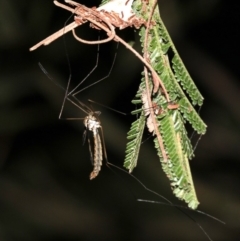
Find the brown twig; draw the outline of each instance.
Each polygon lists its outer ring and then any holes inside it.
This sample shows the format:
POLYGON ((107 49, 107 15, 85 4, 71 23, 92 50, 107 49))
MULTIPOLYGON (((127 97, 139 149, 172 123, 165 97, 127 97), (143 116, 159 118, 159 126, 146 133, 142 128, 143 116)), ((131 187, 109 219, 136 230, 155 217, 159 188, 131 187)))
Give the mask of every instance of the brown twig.
MULTIPOLYGON (((93 44, 104 43, 111 40, 113 37, 115 41, 120 42, 128 49, 148 68, 152 75, 153 80, 157 83, 163 83, 156 72, 146 59, 145 59, 134 49, 131 46, 118 36, 115 33, 114 27, 115 26, 122 27, 123 21, 120 17, 116 18, 116 15, 113 16, 113 19, 109 17, 112 16, 108 12, 106 16, 104 11, 99 11, 96 9, 91 9, 87 7, 77 3, 71 1, 68 3, 78 6, 74 9, 69 7, 54 0, 54 4, 71 12, 77 14, 74 22, 66 26, 62 29, 45 39, 40 42, 31 48, 30 47, 30 51, 34 50, 40 46, 49 44, 53 41, 67 32, 74 29, 80 25, 88 21, 92 22, 96 26, 105 31, 110 37, 104 40, 100 41, 90 41, 82 40, 77 36, 73 30, 74 37, 81 42, 81 41, 85 41, 88 45, 89 43, 93 44), (114 19, 114 26, 113 25, 111 21, 114 19), (106 24, 110 29, 105 26, 106 24), (100 23, 104 21, 104 24, 100 23), (118 23, 117 19, 119 20, 118 23)), ((124 23, 129 26, 129 25, 136 24, 138 27, 143 21, 133 17, 131 17, 129 22, 124 23)), ((148 25, 150 25, 150 21, 148 21, 148 25)), ((164 85, 163 88, 164 90, 164 85)), ((166 94, 167 97, 167 93, 166 94)))
MULTIPOLYGON (((47 45, 49 44, 66 33, 72 30, 86 22, 91 20, 94 21, 94 19, 101 19, 101 21, 103 21, 108 25, 106 21, 107 19, 111 26, 112 26, 117 27, 121 29, 125 28, 129 26, 134 26, 138 28, 145 22, 142 20, 137 18, 133 15, 131 15, 127 21, 126 21, 120 17, 117 13, 105 11, 103 7, 104 5, 98 8, 88 8, 85 6, 75 2, 67 0, 64 1, 74 6, 76 6, 76 8, 72 8, 57 1, 53 1, 55 5, 73 13, 77 15, 78 19, 78 22, 74 21, 74 22, 66 26, 30 48, 30 52, 36 49, 42 45, 47 45)), ((100 43, 104 43, 113 39, 113 31, 112 27, 111 27, 112 31, 109 38, 103 40, 102 39, 100 43)), ((77 37, 79 41, 83 42, 86 40, 83 40, 78 37, 77 37)), ((91 43, 93 44, 97 44, 100 42, 94 42, 96 43, 91 43)), ((90 40, 88 43, 90 44, 90 40)))
POLYGON ((47 45, 51 43, 55 40, 60 37, 66 33, 79 26, 75 21, 71 23, 58 31, 41 41, 32 47, 31 46, 30 51, 34 51, 35 50, 41 46, 43 45, 47 45))
MULTIPOLYGON (((105 19, 103 18, 100 19, 105 22, 111 31, 111 32, 108 38, 104 39, 105 40, 89 41, 85 40, 78 37, 75 32, 75 29, 72 29, 73 34, 74 38, 80 42, 87 44, 100 44, 108 42, 112 40, 113 40, 116 35, 114 27, 105 19)), ((94 26, 97 26, 101 28, 102 25, 98 22, 94 20, 91 18, 86 18, 88 21, 94 24, 94 26)), ((76 15, 75 20, 78 24, 78 18, 76 15)))
MULTIPOLYGON (((162 154, 163 160, 165 162, 167 162, 167 155, 164 146, 162 138, 158 128, 158 124, 157 124, 153 108, 150 108, 150 114, 152 121, 154 127, 155 133, 157 137, 160 149, 162 154)), ((149 16, 145 33, 144 46, 144 58, 147 62, 148 56, 148 35, 150 27, 151 20, 155 9, 157 4, 157 0, 155 0, 149 16)), ((145 78, 147 94, 147 100, 150 105, 151 102, 151 96, 149 88, 149 80, 148 75, 148 71, 145 66, 144 68, 145 78)), ((163 89, 163 86, 165 91, 164 91, 166 98, 169 98, 166 90, 165 87, 162 82, 159 82, 158 84, 156 88, 158 89, 159 87, 159 83, 160 83, 163 89)), ((154 75, 153 77, 152 76, 154 82, 154 75)), ((159 76, 158 79, 160 80, 159 76)))
MULTIPOLYGON (((160 81, 159 77, 155 70, 153 68, 148 62, 146 59, 145 59, 133 48, 121 38, 117 35, 116 34, 114 40, 119 42, 121 43, 128 49, 143 63, 150 71, 153 77, 154 78, 160 81)), ((110 30, 103 25, 102 24, 98 24, 102 27, 100 28, 105 31, 109 34, 111 33, 110 30)))

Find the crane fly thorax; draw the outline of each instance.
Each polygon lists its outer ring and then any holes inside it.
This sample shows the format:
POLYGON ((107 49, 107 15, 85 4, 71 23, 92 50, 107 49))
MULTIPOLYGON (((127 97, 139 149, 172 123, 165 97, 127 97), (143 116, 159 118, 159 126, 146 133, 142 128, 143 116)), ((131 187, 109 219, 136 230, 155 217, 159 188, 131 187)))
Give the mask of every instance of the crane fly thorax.
POLYGON ((94 134, 98 128, 101 128, 101 126, 100 122, 94 115, 90 114, 84 119, 84 124, 85 126, 88 130, 93 132, 94 134))

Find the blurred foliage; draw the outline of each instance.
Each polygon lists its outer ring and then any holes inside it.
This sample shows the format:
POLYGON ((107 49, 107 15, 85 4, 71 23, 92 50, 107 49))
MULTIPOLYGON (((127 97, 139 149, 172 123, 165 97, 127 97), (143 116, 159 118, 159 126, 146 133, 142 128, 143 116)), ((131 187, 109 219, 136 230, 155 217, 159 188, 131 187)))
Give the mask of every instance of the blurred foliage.
MULTIPOLYGON (((69 13, 54 6, 52 1, 24 1, 2 0, 0 4, 1 36, 0 40, 1 58, 0 85, 0 162, 1 166, 0 181, 0 241, 36 240, 123 240, 127 237, 131 240, 206 240, 206 238, 192 221, 172 207, 135 202, 135 197, 159 200, 147 192, 129 176, 116 170, 117 175, 105 166, 96 180, 89 181, 89 174, 92 168, 87 147, 82 145, 83 124, 79 122, 59 121, 58 116, 64 94, 40 71, 38 64, 39 60, 54 79, 65 86, 70 72, 66 59, 64 43, 61 39, 32 53, 28 51, 31 46, 61 28, 69 16, 69 13)), ((193 1, 165 0, 159 2, 162 17, 189 71, 205 98, 204 107, 201 111, 201 115, 208 125, 208 133, 199 143, 194 160, 191 164, 195 185, 200 202, 199 209, 210 213, 227 222, 225 227, 203 216, 190 212, 206 230, 213 240, 235 240, 240 236, 239 179, 240 133, 239 129, 240 113, 238 51, 239 7, 222 0, 209 1, 197 0, 193 1), (225 47, 230 40, 231 35, 231 47, 225 47)), ((78 97, 84 101, 89 98, 125 112, 130 112, 133 106, 129 104, 136 92, 142 66, 126 49, 120 46, 115 67, 109 79, 81 93, 78 97)), ((101 117, 109 159, 114 164, 122 166, 126 141, 126 134, 132 120, 130 116, 124 117, 105 109, 93 106, 102 112, 101 117)), ((172 195, 166 182, 164 174, 159 172, 160 164, 151 144, 146 141, 141 149, 139 164, 134 174, 145 184, 168 198, 175 203, 179 203, 172 195), (151 159, 151 165, 147 162, 151 159)), ((67 50, 70 58, 73 80, 77 82, 84 77, 95 64, 97 47, 79 44, 69 33, 65 39, 67 50)), ((100 65, 87 83, 91 83, 108 72, 116 47, 115 42, 100 46, 100 65)), ((90 39, 97 38, 97 33, 86 25, 78 29, 79 36, 90 39)), ((77 109, 68 104, 64 112, 65 117, 82 116, 77 109)), ((120 34, 126 38, 132 38, 131 31, 125 30, 120 34)), ((80 1, 94 7, 99 1, 80 1)), ((141 49, 137 42, 136 48, 141 49)))

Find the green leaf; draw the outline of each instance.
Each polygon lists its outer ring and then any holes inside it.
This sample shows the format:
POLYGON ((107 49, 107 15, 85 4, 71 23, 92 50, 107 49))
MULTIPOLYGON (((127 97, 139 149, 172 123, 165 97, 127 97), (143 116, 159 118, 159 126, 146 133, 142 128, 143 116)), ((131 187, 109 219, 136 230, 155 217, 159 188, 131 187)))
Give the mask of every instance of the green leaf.
MULTIPOLYGON (((203 103, 203 98, 201 94, 190 76, 177 51, 163 22, 159 14, 158 7, 155 8, 151 22, 148 30, 146 24, 139 29, 140 41, 143 48, 143 53, 147 56, 147 60, 155 70, 164 86, 160 88, 156 93, 152 94, 152 76, 148 75, 148 81, 143 74, 137 94, 131 103, 138 104, 142 103, 143 107, 132 112, 132 114, 142 113, 132 125, 127 138, 131 140, 127 145, 126 157, 123 165, 132 171, 136 165, 144 126, 146 122, 150 131, 154 136, 154 144, 164 172, 169 179, 171 187, 175 196, 187 203, 190 208, 196 209, 199 203, 196 194, 189 165, 189 161, 194 155, 192 145, 185 126, 187 121, 197 133, 202 135, 206 133, 206 125, 194 108, 195 104, 201 106, 203 103), (144 48, 144 44, 146 37, 146 32, 148 41, 146 53, 144 48), (150 109, 153 105, 154 111, 143 112, 146 106, 150 109), (146 85, 149 85, 150 92, 147 93, 146 85), (143 92, 148 98, 142 98, 143 92)), ((152 0, 147 1, 135 0, 133 4, 133 11, 138 17, 147 21, 151 18, 150 13, 153 7, 154 1, 152 0)))
POLYGON ((130 130, 127 135, 127 139, 132 140, 127 143, 125 160, 124 163, 124 167, 128 169, 130 173, 131 173, 134 168, 136 167, 140 149, 142 137, 145 125, 145 119, 146 119, 142 112, 140 116, 136 121, 132 123, 130 130))

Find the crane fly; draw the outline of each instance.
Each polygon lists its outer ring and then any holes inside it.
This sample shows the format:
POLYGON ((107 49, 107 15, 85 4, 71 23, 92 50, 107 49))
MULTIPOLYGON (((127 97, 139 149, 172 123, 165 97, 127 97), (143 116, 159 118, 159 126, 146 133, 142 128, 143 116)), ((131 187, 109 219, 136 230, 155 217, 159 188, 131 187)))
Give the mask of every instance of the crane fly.
POLYGON ((97 46, 97 54, 94 67, 89 71, 85 77, 70 90, 71 73, 70 63, 67 52, 66 54, 69 67, 69 71, 70 73, 66 88, 63 87, 54 80, 39 62, 40 68, 49 79, 56 85, 62 89, 65 93, 60 112, 59 119, 72 120, 82 120, 85 127, 85 130, 83 134, 83 145, 85 142, 87 136, 88 142, 91 162, 93 166, 93 170, 90 175, 90 180, 91 180, 98 176, 101 169, 103 158, 107 163, 107 155, 103 135, 103 131, 99 117, 101 113, 100 111, 95 111, 87 105, 85 104, 76 97, 79 93, 108 78, 111 73, 116 60, 117 51, 119 44, 117 44, 116 49, 111 66, 106 76, 92 83, 85 87, 81 88, 83 84, 96 69, 99 63, 99 59, 100 45, 97 46), (70 102, 79 109, 86 114, 86 118, 62 118, 62 116, 66 101, 70 102), (92 138, 89 137, 89 132, 92 133, 92 138), (93 141, 89 140, 93 138, 93 141))
POLYGON ((63 90, 65 91, 65 95, 64 99, 59 116, 59 119, 64 119, 62 118, 63 109, 66 101, 66 100, 70 102, 75 106, 86 114, 87 114, 86 117, 82 118, 63 118, 67 120, 83 120, 83 123, 85 127, 85 130, 83 134, 83 143, 85 142, 86 138, 87 135, 88 137, 88 141, 91 161, 93 165, 93 170, 90 175, 90 180, 91 180, 98 176, 99 173, 101 169, 103 159, 104 157, 107 163, 107 156, 104 139, 103 136, 103 132, 99 116, 102 113, 99 111, 94 111, 88 106, 82 102, 75 96, 71 94, 72 95, 69 95, 68 90, 70 81, 68 81, 67 89, 66 90, 60 85, 53 80, 53 79, 39 62, 39 65, 41 69, 48 77, 51 80, 59 87, 63 90), (93 137, 93 146, 89 137, 88 132, 91 132, 93 137))
MULTIPOLYGON (((85 127, 85 130, 83 134, 83 145, 85 142, 87 136, 88 142, 91 162, 93 166, 93 170, 90 175, 90 180, 91 180, 98 176, 101 169, 103 159, 107 160, 107 156, 101 123, 99 117, 101 113, 100 111, 95 111, 91 108, 79 100, 76 96, 81 92, 91 87, 108 78, 111 73, 116 60, 117 52, 119 44, 117 42, 116 48, 112 62, 110 68, 108 72, 105 76, 90 84, 84 87, 82 85, 90 76, 96 69, 99 65, 100 45, 97 45, 97 53, 95 63, 93 67, 81 81, 79 82, 70 90, 70 84, 71 80, 72 72, 70 65, 70 60, 67 51, 67 47, 64 39, 65 48, 65 52, 68 64, 69 70, 69 77, 66 88, 63 87, 54 80, 48 73, 40 63, 39 64, 40 68, 51 81, 56 85, 62 89, 65 93, 59 116, 59 119, 63 119, 62 116, 66 101, 70 102, 87 115, 85 118, 63 118, 69 120, 82 120, 85 127), (89 137, 89 132, 92 133, 92 138, 89 137), (93 138, 93 141, 89 140, 93 138)), ((64 29, 67 23, 68 19, 64 25, 64 29)), ((100 40, 100 33, 98 36, 98 40, 100 40)))

